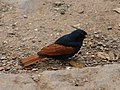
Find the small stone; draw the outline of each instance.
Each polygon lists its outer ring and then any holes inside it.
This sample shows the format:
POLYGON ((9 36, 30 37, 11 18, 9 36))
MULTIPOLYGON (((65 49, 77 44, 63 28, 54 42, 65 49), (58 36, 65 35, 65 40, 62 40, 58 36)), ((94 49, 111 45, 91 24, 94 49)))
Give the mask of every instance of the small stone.
POLYGON ((38 68, 33 68, 32 71, 38 71, 38 68))
POLYGON ((5 69, 5 71, 8 71, 12 68, 8 66, 7 66, 3 69, 5 69))
POLYGON ((55 34, 58 36, 61 34, 59 33, 55 34))
POLYGON ((89 53, 90 52, 86 52, 87 56, 89 53))
POLYGON ((94 34, 99 34, 99 32, 94 32, 94 34))
POLYGON ((0 26, 3 26, 4 25, 1 21, 0 24, 0 26))
POLYGON ((6 56, 2 56, 1 59, 2 60, 6 60, 7 59, 6 56))
POLYGON ((79 61, 70 60, 72 61, 68 62, 71 64, 69 65, 73 65, 72 66, 77 68, 81 68, 85 67, 85 65, 79 61))
POLYGON ((73 28, 80 28, 81 24, 82 23, 79 23, 75 25, 72 25, 73 28))
POLYGON ((4 66, 6 66, 6 63, 1 64, 4 66))
POLYGON ((55 67, 51 67, 52 70, 57 70, 59 69, 55 67))
POLYGON ((27 15, 23 15, 24 18, 28 18, 27 15))
POLYGON ((26 73, 28 71, 26 70, 18 70, 19 73, 26 73))
POLYGON ((54 10, 59 11, 61 9, 59 8, 54 8, 54 10))
POLYGON ((33 30, 38 31, 37 27, 36 29, 33 30))
POLYGON ((13 23, 15 24, 11 24, 12 29, 15 29, 17 22, 13 23))
POLYGON ((38 40, 38 42, 41 42, 41 40, 38 40))
POLYGON ((64 15, 66 11, 65 9, 61 9, 60 12, 61 15, 64 15))
POLYGON ((115 54, 112 52, 107 53, 109 54, 110 58, 110 60, 115 60, 115 54))
POLYGON ((50 34, 50 36, 53 36, 53 34, 50 34))
POLYGON ((54 4, 55 8, 57 6, 58 7, 64 4, 63 2, 57 1, 59 2, 55 2, 54 4))
POLYGON ((100 37, 99 34, 94 34, 95 39, 96 38, 99 38, 100 37))
POLYGON ((92 58, 96 57, 94 56, 96 55, 91 55, 92 58))
POLYGON ((97 56, 103 59, 106 59, 110 60, 110 58, 108 54, 104 52, 99 52, 98 51, 97 56))
POLYGON ((30 26, 32 23, 29 23, 30 26))
POLYGON ((9 31, 8 34, 10 35, 14 35, 16 34, 12 31, 9 31))
POLYGON ((84 13, 84 10, 82 10, 77 12, 80 14, 84 13))
POLYGON ((7 41, 3 41, 3 44, 7 44, 8 42, 7 41))
POLYGON ((18 57, 12 57, 11 59, 13 60, 10 62, 14 62, 12 61, 14 60, 18 57))
POLYGON ((24 38, 23 37, 22 41, 26 41, 28 39, 24 38))
POLYGON ((103 46, 103 43, 102 42, 98 42, 98 46, 103 46))
POLYGON ((72 69, 72 67, 66 67, 67 71, 68 70, 72 69))
POLYGON ((35 43, 37 41, 33 40, 32 39, 32 43, 35 43))
POLYGON ((107 28, 108 30, 112 30, 112 26, 108 26, 107 28))
POLYGON ((120 28, 120 23, 118 25, 120 28))
POLYGON ((0 71, 4 70, 4 67, 0 67, 0 71))
POLYGON ((120 59, 120 53, 118 53, 120 52, 116 53, 116 60, 119 59, 120 59))
POLYGON ((102 46, 99 47, 101 48, 99 49, 104 50, 104 47, 102 46))
POLYGON ((36 82, 40 81, 39 80, 39 76, 37 75, 32 75, 32 79, 36 82))
POLYGON ((119 14, 120 14, 120 8, 114 8, 116 9, 112 9, 119 14))
POLYGON ((4 55, 7 53, 5 52, 0 53, 3 55, 4 55))

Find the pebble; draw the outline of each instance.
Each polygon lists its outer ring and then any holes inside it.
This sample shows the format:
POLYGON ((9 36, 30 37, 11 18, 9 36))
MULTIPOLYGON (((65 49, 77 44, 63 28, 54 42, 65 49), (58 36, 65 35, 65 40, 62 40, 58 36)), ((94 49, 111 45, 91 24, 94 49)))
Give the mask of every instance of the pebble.
POLYGON ((80 28, 81 24, 82 23, 79 23, 71 26, 74 28, 80 28))
POLYGON ((38 31, 37 27, 35 30, 34 28, 34 31, 38 31))
POLYGON ((0 71, 4 70, 4 67, 0 67, 0 71))
POLYGON ((120 23, 118 25, 120 28, 120 23))
POLYGON ((8 42, 7 41, 3 41, 3 44, 7 44, 8 42))
POLYGON ((53 35, 54 34, 50 34, 51 38, 53 35))
POLYGON ((103 59, 106 59, 110 60, 110 58, 108 54, 104 52, 97 52, 97 56, 103 59))
POLYGON ((52 70, 57 70, 59 69, 55 67, 51 67, 52 70))
POLYGON ((69 62, 71 66, 78 68, 82 68, 86 66, 85 65, 79 61, 74 61, 72 60, 69 62))
POLYGON ((28 18, 27 15, 23 15, 24 18, 28 18))
POLYGON ((110 58, 108 59, 111 60, 115 60, 115 54, 112 52, 110 52, 108 53, 110 58))
POLYGON ((2 60, 6 60, 7 59, 6 56, 2 56, 1 59, 2 60))
POLYGON ((120 14, 120 8, 114 8, 116 9, 112 9, 119 14, 120 14))
POLYGON ((63 2, 57 1, 58 2, 54 2, 54 6, 57 6, 58 7, 64 4, 63 2))
POLYGON ((61 9, 60 12, 61 15, 64 15, 66 11, 65 9, 61 9))
POLYGON ((0 26, 3 26, 5 24, 1 22, 0 21, 0 26))
POLYGON ((90 52, 86 52, 87 56, 89 53, 90 52))
POLYGON ((99 34, 99 32, 94 32, 94 34, 99 34))
POLYGON ((1 64, 4 66, 6 66, 6 63, 1 64))
POLYGON ((80 14, 84 13, 84 10, 81 10, 77 12, 80 14))
POLYGON ((103 42, 98 42, 98 46, 103 46, 104 45, 103 42))
POLYGON ((11 24, 12 29, 16 29, 15 28, 17 24, 17 22, 13 23, 15 24, 11 24))
POLYGON ((99 47, 101 48, 99 49, 104 50, 104 47, 102 46, 99 47))
POLYGON ((11 35, 15 35, 15 32, 13 31, 8 31, 8 34, 11 35))
POLYGON ((4 67, 5 71, 8 71, 12 68, 10 66, 6 66, 4 67))
POLYGON ((37 41, 33 40, 32 39, 32 43, 35 43, 37 41))
POLYGON ((72 69, 72 67, 66 67, 67 71, 68 70, 72 69))
POLYGON ((30 25, 33 23, 28 23, 30 25))
POLYGON ((96 55, 91 55, 92 58, 96 57, 94 56, 96 55))
POLYGON ((108 26, 107 28, 108 30, 112 30, 112 26, 108 26))
POLYGON ((58 11, 59 10, 61 9, 59 8, 54 8, 54 10, 58 11))
POLYGON ((100 36, 98 33, 94 33, 94 37, 97 38, 101 37, 100 36))
POLYGON ((59 33, 55 34, 58 36, 61 34, 59 33))
POLYGON ((33 68, 32 71, 38 71, 38 68, 33 68))
POLYGON ((37 82, 39 81, 39 76, 37 75, 33 75, 31 76, 34 81, 37 82))
POLYGON ((15 61, 17 57, 13 56, 15 57, 10 58, 13 60, 11 61, 12 63, 14 59, 15 61))

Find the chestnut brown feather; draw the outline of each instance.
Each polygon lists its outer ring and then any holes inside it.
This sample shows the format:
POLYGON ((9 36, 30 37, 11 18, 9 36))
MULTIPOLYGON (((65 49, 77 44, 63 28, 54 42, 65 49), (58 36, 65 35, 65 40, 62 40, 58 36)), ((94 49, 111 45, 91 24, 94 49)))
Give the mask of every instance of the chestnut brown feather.
POLYGON ((62 45, 56 44, 52 44, 48 46, 41 49, 42 50, 38 52, 38 55, 41 56, 60 56, 65 55, 74 54, 75 53, 75 49, 71 47, 67 47, 62 45))

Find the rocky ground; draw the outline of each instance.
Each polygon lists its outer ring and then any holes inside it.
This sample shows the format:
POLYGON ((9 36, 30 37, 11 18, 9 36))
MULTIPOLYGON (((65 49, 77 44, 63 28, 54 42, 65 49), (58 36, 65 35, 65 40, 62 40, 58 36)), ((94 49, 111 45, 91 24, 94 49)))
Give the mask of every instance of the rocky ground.
POLYGON ((34 72, 36 71, 38 72, 46 70, 58 70, 68 68, 66 67, 71 68, 71 66, 69 62, 65 61, 61 63, 59 60, 53 60, 49 59, 44 62, 40 62, 35 64, 36 65, 31 66, 30 70, 27 70, 23 69, 19 62, 21 59, 27 56, 35 54, 38 51, 43 47, 48 45, 52 43, 58 38, 61 36, 74 30, 73 26, 74 27, 76 27, 84 29, 88 34, 88 36, 84 42, 84 44, 80 51, 81 52, 76 55, 77 57, 76 62, 78 62, 77 64, 73 62, 72 63, 73 66, 78 67, 89 67, 100 65, 111 64, 116 63, 120 63, 120 11, 119 9, 120 5, 120 1, 118 0, 63 0, 45 0, 47 1, 41 0, 17 0, 19 1, 11 0, 2 0, 4 1, 0 1, 0 71, 2 71, 8 73, 34 72))
POLYGON ((120 0, 0 0, 0 90, 119 90, 120 86, 120 79, 119 81, 120 75, 120 0), (67 61, 60 62, 59 60, 47 59, 45 61, 37 63, 29 67, 29 70, 24 69, 20 64, 20 60, 28 56, 33 55, 42 48, 54 42, 58 38, 63 35, 69 33, 75 29, 75 27, 83 29, 88 33, 88 37, 86 38, 80 51, 74 58, 71 58, 71 62, 67 61))
POLYGON ((0 73, 0 90, 119 90, 120 88, 120 65, 118 64, 111 64, 113 65, 98 66, 94 67, 90 67, 82 68, 83 69, 76 68, 68 70, 49 71, 45 71, 41 73, 35 74, 8 74, 0 73))
POLYGON ((31 55, 33 55, 43 47, 48 45, 52 43, 58 38, 61 36, 74 30, 73 26, 74 27, 81 28, 85 30, 88 34, 88 36, 84 42, 83 46, 80 51, 73 60, 76 60, 77 64, 73 62, 71 63, 75 67, 91 67, 99 65, 111 64, 116 63, 120 63, 120 1, 118 0, 39 0, 41 1, 35 0, 17 0, 19 1, 11 0, 4 0, 0 1, 0 71, 7 73, 13 73, 36 72, 40 72, 46 70, 59 70, 68 68, 72 68, 72 67, 69 62, 66 61, 62 62, 58 61, 60 60, 55 60, 49 59, 43 62, 40 62, 35 64, 31 66, 29 70, 25 70, 20 64, 19 61, 25 57, 31 55))

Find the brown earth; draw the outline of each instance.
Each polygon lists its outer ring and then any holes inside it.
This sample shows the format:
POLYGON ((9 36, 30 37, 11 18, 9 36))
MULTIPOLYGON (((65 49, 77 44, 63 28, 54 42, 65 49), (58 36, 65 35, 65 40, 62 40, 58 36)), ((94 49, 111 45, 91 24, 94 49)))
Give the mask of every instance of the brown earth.
POLYGON ((38 72, 46 70, 55 70, 64 69, 67 67, 71 67, 69 63, 65 61, 61 63, 59 60, 55 60, 49 59, 47 61, 41 62, 35 64, 30 67, 30 70, 24 70, 20 64, 19 61, 25 57, 31 55, 36 54, 36 52, 40 50, 43 47, 48 45, 52 43, 58 38, 61 36, 74 30, 73 26, 81 28, 85 30, 88 34, 88 36, 84 42, 84 44, 79 54, 75 55, 78 57, 76 59, 78 63, 78 65, 73 65, 77 67, 81 65, 86 67, 91 66, 110 64, 116 63, 120 63, 120 13, 113 10, 120 7, 120 1, 118 0, 23 0, 16 2, 15 1, 11 2, 8 0, 3 0, 1 1, 0 2, 0 71, 2 71, 8 73, 19 73, 35 71, 38 72))

